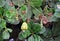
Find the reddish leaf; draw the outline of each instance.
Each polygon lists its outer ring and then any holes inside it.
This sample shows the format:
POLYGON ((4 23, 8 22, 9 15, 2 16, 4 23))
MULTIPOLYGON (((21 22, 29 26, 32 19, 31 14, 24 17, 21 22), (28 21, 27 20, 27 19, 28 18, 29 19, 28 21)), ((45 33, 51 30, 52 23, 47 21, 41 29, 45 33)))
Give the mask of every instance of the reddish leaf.
POLYGON ((42 16, 42 20, 43 24, 47 24, 48 22, 48 20, 46 16, 42 16))
POLYGON ((52 12, 50 12, 49 11, 48 16, 52 16, 52 12))
POLYGON ((26 14, 26 11, 22 11, 22 14, 26 14))
POLYGON ((10 7, 11 6, 14 6, 13 2, 9 2, 10 7))
POLYGON ((28 24, 30 21, 30 19, 25 20, 27 21, 28 24))

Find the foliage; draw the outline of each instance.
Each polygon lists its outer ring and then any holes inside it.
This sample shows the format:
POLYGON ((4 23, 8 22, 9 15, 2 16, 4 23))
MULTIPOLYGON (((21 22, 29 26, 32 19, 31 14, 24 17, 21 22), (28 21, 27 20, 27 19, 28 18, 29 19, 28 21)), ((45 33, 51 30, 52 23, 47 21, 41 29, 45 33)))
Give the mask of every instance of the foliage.
POLYGON ((58 31, 59 30, 60 30, 59 28, 57 31, 56 29, 60 26, 60 24, 59 26, 60 18, 60 2, 59 4, 60 1, 56 0, 58 1, 47 0, 49 1, 45 0, 46 1, 42 0, 19 0, 15 1, 17 0, 12 0, 12 2, 10 3, 6 1, 8 0, 4 1, 6 0, 0 0, 0 34, 1 32, 0 36, 0 40, 3 41, 3 39, 9 39, 10 35, 10 34, 13 30, 9 28, 6 27, 6 22, 10 23, 14 25, 18 24, 19 22, 23 21, 22 26, 21 25, 22 31, 19 33, 18 38, 21 40, 26 39, 28 36, 28 39, 26 40, 31 41, 43 41, 42 37, 40 36, 43 35, 45 37, 49 38, 53 37, 52 34, 52 32, 54 36, 58 31), (54 26, 49 26, 52 24, 54 26), (25 23, 23 26, 24 21, 25 23), (56 24, 57 22, 58 24, 56 24), (14 6, 11 6, 12 5, 14 6))
POLYGON ((42 0, 30 0, 31 4, 32 5, 36 7, 40 7, 42 3, 42 0))
POLYGON ((37 35, 33 34, 35 35, 33 35, 27 39, 29 40, 27 41, 43 41, 43 39, 41 39, 41 37, 37 35))
POLYGON ((26 30, 26 31, 19 33, 19 39, 22 40, 29 36, 31 34, 29 30, 26 30))

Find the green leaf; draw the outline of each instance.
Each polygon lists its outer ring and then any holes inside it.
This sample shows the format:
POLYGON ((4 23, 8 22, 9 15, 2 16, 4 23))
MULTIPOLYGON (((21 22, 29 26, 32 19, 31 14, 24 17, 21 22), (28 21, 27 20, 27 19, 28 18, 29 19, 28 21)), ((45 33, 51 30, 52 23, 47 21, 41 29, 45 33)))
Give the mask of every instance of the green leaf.
POLYGON ((27 14, 22 15, 21 13, 21 17, 23 21, 26 21, 27 18, 26 17, 27 14))
POLYGON ((28 41, 43 41, 41 37, 37 35, 33 34, 35 35, 30 36, 28 39, 28 41))
POLYGON ((54 15, 55 16, 58 18, 60 18, 60 9, 56 9, 54 15))
POLYGON ((24 4, 20 9, 22 10, 20 11, 25 11, 27 8, 26 4, 25 6, 24 4))
POLYGON ((3 39, 9 39, 10 35, 8 31, 4 31, 3 34, 3 39))
POLYGON ((31 7, 29 5, 27 8, 27 12, 26 16, 28 17, 25 18, 29 19, 27 18, 31 18, 32 14, 31 7))
POLYGON ((2 19, 1 20, 0 25, 0 29, 1 29, 5 28, 6 24, 6 21, 2 19))
POLYGON ((40 32, 38 33, 42 34, 46 31, 45 27, 42 27, 40 32))
POLYGON ((19 33, 19 37, 17 37, 21 40, 25 39, 26 38, 31 34, 29 30, 26 30, 26 31, 19 33))
POLYGON ((31 20, 28 24, 28 29, 31 33, 33 31, 31 30, 32 28, 32 26, 34 22, 31 20))
POLYGON ((31 20, 28 24, 28 28, 31 33, 37 33, 41 31, 41 27, 40 24, 36 23, 35 23, 31 20))
POLYGON ((0 31, 0 41, 3 41, 2 33, 0 31))
POLYGON ((10 32, 12 32, 12 29, 8 28, 6 29, 10 32))
POLYGON ((32 36, 31 35, 28 39, 28 41, 34 41, 34 37, 32 36))
POLYGON ((31 30, 35 33, 39 33, 37 32, 41 31, 41 27, 40 24, 36 23, 35 23, 32 25, 32 29, 31 30))
POLYGON ((23 5, 19 11, 20 14, 19 14, 24 22, 25 20, 26 22, 26 19, 30 18, 32 14, 31 9, 30 11, 30 6, 28 7, 25 5, 23 5), (26 11, 26 13, 24 14, 22 14, 22 11, 26 11))
MULTIPOLYGON (((6 16, 6 21, 9 23, 14 24, 18 24, 19 22, 19 20, 16 20, 16 16, 17 12, 15 8, 13 7, 11 8, 9 9, 11 10, 6 10, 4 14, 5 18, 6 16)), ((19 19, 19 18, 18 17, 18 19, 19 19)))
POLYGON ((54 16, 57 16, 55 17, 60 18, 60 13, 55 13, 54 16))
POLYGON ((42 4, 42 0, 30 0, 31 5, 32 5, 36 7, 40 7, 42 4))
POLYGON ((33 36, 35 40, 33 41, 43 41, 41 37, 37 35, 33 34, 35 35, 33 36))
POLYGON ((39 14, 42 14, 42 10, 43 9, 39 8, 38 9, 34 7, 34 9, 32 10, 35 15, 35 17, 37 17, 38 19, 39 14))
POLYGON ((4 15, 5 13, 4 17, 5 15, 6 17, 11 19, 12 18, 16 17, 16 10, 14 8, 15 7, 10 8, 10 10, 5 11, 4 15))
POLYGON ((4 10, 1 6, 0 9, 0 15, 3 15, 1 14, 5 11, 4 10))
POLYGON ((20 14, 19 14, 24 22, 25 21, 26 21, 28 13, 27 15, 27 9, 28 9, 26 5, 23 5, 19 11, 20 14), (22 14, 22 11, 26 11, 26 14, 22 14))
POLYGON ((25 0, 12 0, 15 5, 22 6, 25 2, 25 0))
POLYGON ((0 0, 0 7, 3 7, 5 4, 5 0, 0 0))
POLYGON ((49 29, 45 29, 47 30, 43 33, 44 37, 46 37, 47 38, 52 36, 52 31, 49 29))
POLYGON ((59 21, 57 17, 53 15, 53 16, 49 18, 49 22, 58 22, 59 21))

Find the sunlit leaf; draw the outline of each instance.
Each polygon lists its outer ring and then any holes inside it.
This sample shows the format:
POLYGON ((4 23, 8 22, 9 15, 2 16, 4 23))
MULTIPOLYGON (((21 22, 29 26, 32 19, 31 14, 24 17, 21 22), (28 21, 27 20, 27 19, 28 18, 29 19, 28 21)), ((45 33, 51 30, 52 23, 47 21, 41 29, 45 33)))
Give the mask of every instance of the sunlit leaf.
POLYGON ((35 35, 30 36, 28 39, 28 41, 43 41, 41 37, 37 35, 33 34, 35 35))
POLYGON ((30 0, 31 4, 32 5, 36 7, 40 7, 42 4, 42 0, 30 0))
POLYGON ((8 31, 4 31, 3 34, 3 39, 9 39, 10 35, 8 31))
POLYGON ((19 37, 17 37, 21 40, 25 39, 26 38, 31 34, 29 30, 26 30, 26 31, 19 33, 19 37))

